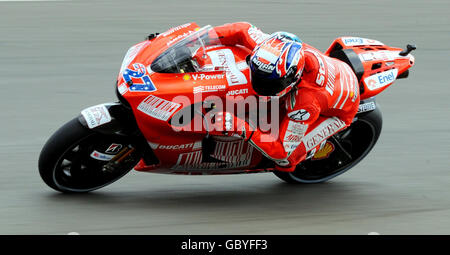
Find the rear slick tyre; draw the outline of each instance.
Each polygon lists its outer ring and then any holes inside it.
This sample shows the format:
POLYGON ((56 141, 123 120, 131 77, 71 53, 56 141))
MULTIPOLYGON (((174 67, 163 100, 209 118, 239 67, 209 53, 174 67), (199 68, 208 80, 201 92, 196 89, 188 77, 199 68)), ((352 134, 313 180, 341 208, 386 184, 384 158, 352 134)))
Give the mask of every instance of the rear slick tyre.
MULTIPOLYGON (((333 154, 330 155, 329 159, 319 160, 315 161, 311 159, 306 160, 297 166, 296 170, 289 172, 274 171, 275 175, 286 182, 294 184, 312 184, 325 182, 342 174, 349 170, 359 163, 364 158, 368 155, 376 143, 381 133, 382 127, 382 114, 377 103, 377 108, 373 111, 362 113, 357 115, 357 120, 351 124, 348 128, 333 136, 335 138, 347 146, 343 146, 349 148, 348 153, 352 156, 352 160, 347 163, 342 165, 332 164, 333 154)), ((332 142, 332 139, 327 140, 332 142)))
POLYGON ((40 154, 39 161, 39 173, 44 182, 50 187, 58 191, 66 193, 83 193, 92 191, 101 188, 114 182, 122 177, 132 169, 139 160, 133 153, 125 161, 118 171, 110 172, 104 171, 103 166, 115 155, 105 153, 112 144, 120 145, 120 147, 129 146, 125 137, 116 136, 97 133, 83 126, 78 120, 78 118, 74 118, 59 129, 51 136, 44 146, 40 154))

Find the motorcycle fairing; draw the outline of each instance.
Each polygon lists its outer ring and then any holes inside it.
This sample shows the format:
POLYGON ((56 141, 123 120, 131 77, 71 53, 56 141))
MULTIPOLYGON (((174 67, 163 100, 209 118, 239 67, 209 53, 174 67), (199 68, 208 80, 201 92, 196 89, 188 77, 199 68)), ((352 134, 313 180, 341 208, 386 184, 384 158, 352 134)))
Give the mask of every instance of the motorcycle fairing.
MULTIPOLYGON (((144 80, 140 77, 131 77, 131 82, 125 79, 122 71, 118 78, 118 91, 128 102, 136 118, 138 126, 159 160, 159 164, 148 167, 142 162, 135 167, 136 170, 153 172, 185 174, 208 174, 249 173, 273 169, 273 162, 262 164, 264 158, 261 153, 242 141, 232 141, 216 140, 216 145, 211 154, 218 162, 204 162, 202 150, 199 142, 204 138, 204 134, 177 132, 170 126, 171 117, 184 110, 190 110, 191 104, 201 103, 208 94, 224 98, 227 95, 239 94, 245 98, 255 94, 250 83, 249 70, 245 60, 250 50, 237 46, 227 46, 211 43, 207 40, 200 40, 199 34, 205 31, 209 32, 208 27, 200 28, 194 23, 188 23, 157 36, 147 43, 139 44, 139 50, 132 60, 125 64, 129 70, 136 71, 131 76, 148 76, 156 88, 152 90, 130 91, 131 86, 136 82, 133 78, 144 80), (191 52, 194 64, 185 63, 182 47, 196 45, 197 41, 188 41, 195 37, 201 45, 191 52), (176 97, 182 95, 189 99, 188 103, 176 102, 176 97), (174 53, 171 59, 170 49, 174 53)), ((358 77, 361 82, 362 99, 372 97, 388 87, 398 75, 406 71, 413 63, 412 54, 405 57, 398 55, 401 49, 386 46, 380 42, 367 39, 349 41, 343 37, 335 40, 326 53, 341 50, 353 53, 352 61, 360 64, 358 77), (370 77, 395 68, 399 72, 389 77, 395 77, 390 83, 374 89, 367 84, 370 77), (380 51, 389 51, 393 57, 379 59, 380 51), (375 54, 373 59, 368 59, 368 53, 375 54)))
MULTIPOLYGON (((248 50, 242 47, 231 47, 218 44, 208 26, 203 28, 191 25, 183 25, 178 28, 159 35, 147 44, 139 46, 139 51, 118 76, 118 86, 119 92, 129 104, 136 118, 139 127, 160 163, 152 169, 159 172, 202 171, 227 170, 239 172, 253 168, 261 161, 261 155, 249 145, 241 140, 237 141, 228 141, 224 140, 216 141, 215 151, 211 152, 211 157, 218 159, 218 162, 203 162, 202 147, 198 145, 205 135, 188 132, 176 132, 169 123, 170 118, 178 112, 189 108, 192 104, 201 103, 210 95, 218 96, 224 99, 228 93, 238 94, 244 98, 255 93, 250 85, 249 70, 244 58, 249 54, 248 50), (142 77, 148 76, 155 88, 154 90, 132 90, 132 86, 137 82, 143 82, 142 77), (188 54, 196 63, 191 66, 186 63, 183 54, 188 54), (207 31, 208 39, 199 44, 195 39, 197 35, 203 39, 207 31), (177 102, 177 96, 184 96, 190 102, 177 102), (183 52, 183 46, 193 48, 192 52, 183 52), (131 76, 131 82, 127 81, 127 75, 131 76), (133 71, 125 74, 127 70, 133 71)), ((136 170, 153 171, 148 166, 136 170)))
POLYGON ((414 65, 414 57, 410 54, 403 56, 399 54, 403 49, 388 46, 379 41, 365 38, 353 37, 339 37, 333 41, 331 45, 325 53, 330 56, 340 59, 350 65, 355 72, 360 81, 360 95, 361 99, 369 98, 378 94, 391 85, 400 76, 404 75, 407 70, 414 65))

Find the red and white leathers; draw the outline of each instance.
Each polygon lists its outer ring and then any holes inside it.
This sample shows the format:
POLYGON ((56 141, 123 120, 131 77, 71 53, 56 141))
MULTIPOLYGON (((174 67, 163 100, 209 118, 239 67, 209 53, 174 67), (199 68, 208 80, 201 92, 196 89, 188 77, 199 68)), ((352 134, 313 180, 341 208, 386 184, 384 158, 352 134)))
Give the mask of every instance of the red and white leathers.
MULTIPOLYGON (((273 142, 264 142, 262 136, 270 134, 257 129, 252 132, 245 132, 246 139, 266 156, 277 163, 276 170, 287 171, 294 171, 297 164, 306 159, 308 151, 317 152, 327 139, 334 134, 344 129, 351 124, 353 119, 357 112, 359 104, 359 89, 357 77, 349 66, 345 63, 336 59, 330 58, 311 46, 303 43, 305 54, 305 66, 300 83, 296 84, 296 88, 282 98, 284 107, 280 109, 280 125, 278 137, 274 137, 273 142)), ((229 45, 243 45, 251 50, 269 36, 247 22, 239 22, 219 26, 214 28, 222 44, 229 45)), ((245 123, 246 130, 250 130, 249 125, 245 123)))

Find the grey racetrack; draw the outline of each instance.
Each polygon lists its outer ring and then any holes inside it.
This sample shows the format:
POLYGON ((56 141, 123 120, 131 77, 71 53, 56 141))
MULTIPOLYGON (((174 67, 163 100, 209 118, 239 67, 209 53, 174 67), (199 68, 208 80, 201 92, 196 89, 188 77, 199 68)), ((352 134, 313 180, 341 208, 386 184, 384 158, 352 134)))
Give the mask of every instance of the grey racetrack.
POLYGON ((73 231, 82 234, 352 234, 365 235, 372 231, 382 234, 450 234, 450 87, 448 83, 450 72, 450 4, 449 0, 353 1, 320 0, 316 1, 255 1, 207 1, 191 0, 143 1, 0 1, 0 234, 66 234, 73 231), (227 22, 248 21, 269 33, 281 30, 297 34, 306 42, 324 51, 337 36, 352 35, 376 39, 392 46, 404 47, 408 43, 417 43, 416 62, 408 79, 400 80, 377 97, 384 115, 384 126, 379 142, 369 156, 352 170, 324 184, 298 186, 285 184, 271 173, 252 175, 224 176, 173 176, 132 172, 114 184, 92 193, 81 195, 65 195, 48 188, 39 177, 37 163, 41 148, 54 131, 86 107, 115 100, 114 82, 123 57, 127 49, 150 33, 164 31, 168 28, 194 20, 200 25, 220 25, 227 22))

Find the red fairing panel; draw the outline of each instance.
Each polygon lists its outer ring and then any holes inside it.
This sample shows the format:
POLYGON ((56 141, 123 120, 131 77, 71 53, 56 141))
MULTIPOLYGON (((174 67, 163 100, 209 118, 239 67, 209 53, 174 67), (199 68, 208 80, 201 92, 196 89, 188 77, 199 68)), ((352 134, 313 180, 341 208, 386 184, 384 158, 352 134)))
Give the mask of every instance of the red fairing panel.
MULTIPOLYGON (((211 46, 199 49, 194 57, 204 71, 192 73, 156 73, 148 68, 152 61, 168 48, 175 44, 174 40, 181 40, 199 28, 191 24, 182 26, 160 35, 152 41, 137 44, 138 52, 119 76, 119 90, 130 104, 135 115, 138 125, 154 152, 160 161, 160 165, 149 168, 137 168, 137 170, 180 173, 184 170, 207 170, 214 173, 214 169, 230 169, 234 171, 251 169, 261 161, 261 154, 242 139, 224 140, 217 141, 215 150, 211 153, 213 157, 221 160, 226 163, 202 163, 201 142, 205 134, 175 130, 169 122, 172 116, 194 103, 202 102, 210 95, 222 97, 224 102, 226 96, 240 96, 244 98, 255 95, 250 85, 249 70, 244 58, 249 54, 249 50, 244 47, 234 46, 211 46), (140 87, 133 87, 126 85, 126 71, 131 77, 133 84, 144 84, 140 87), (153 86, 153 88, 146 88, 146 81, 150 81, 149 87, 153 86), (180 95, 189 100, 180 100, 180 95), (120 90, 121 86, 130 88, 120 90)), ((193 129, 197 119, 201 119, 200 115, 195 115, 191 123, 193 129)))
POLYGON ((409 54, 405 56, 398 55, 403 49, 388 46, 381 42, 376 40, 356 37, 340 37, 334 41, 326 52, 327 55, 337 48, 348 49, 352 49, 358 56, 365 70, 363 76, 359 82, 362 89, 361 99, 366 99, 374 96, 380 93, 392 84, 398 76, 405 72, 414 65, 415 60, 413 55, 409 54))

